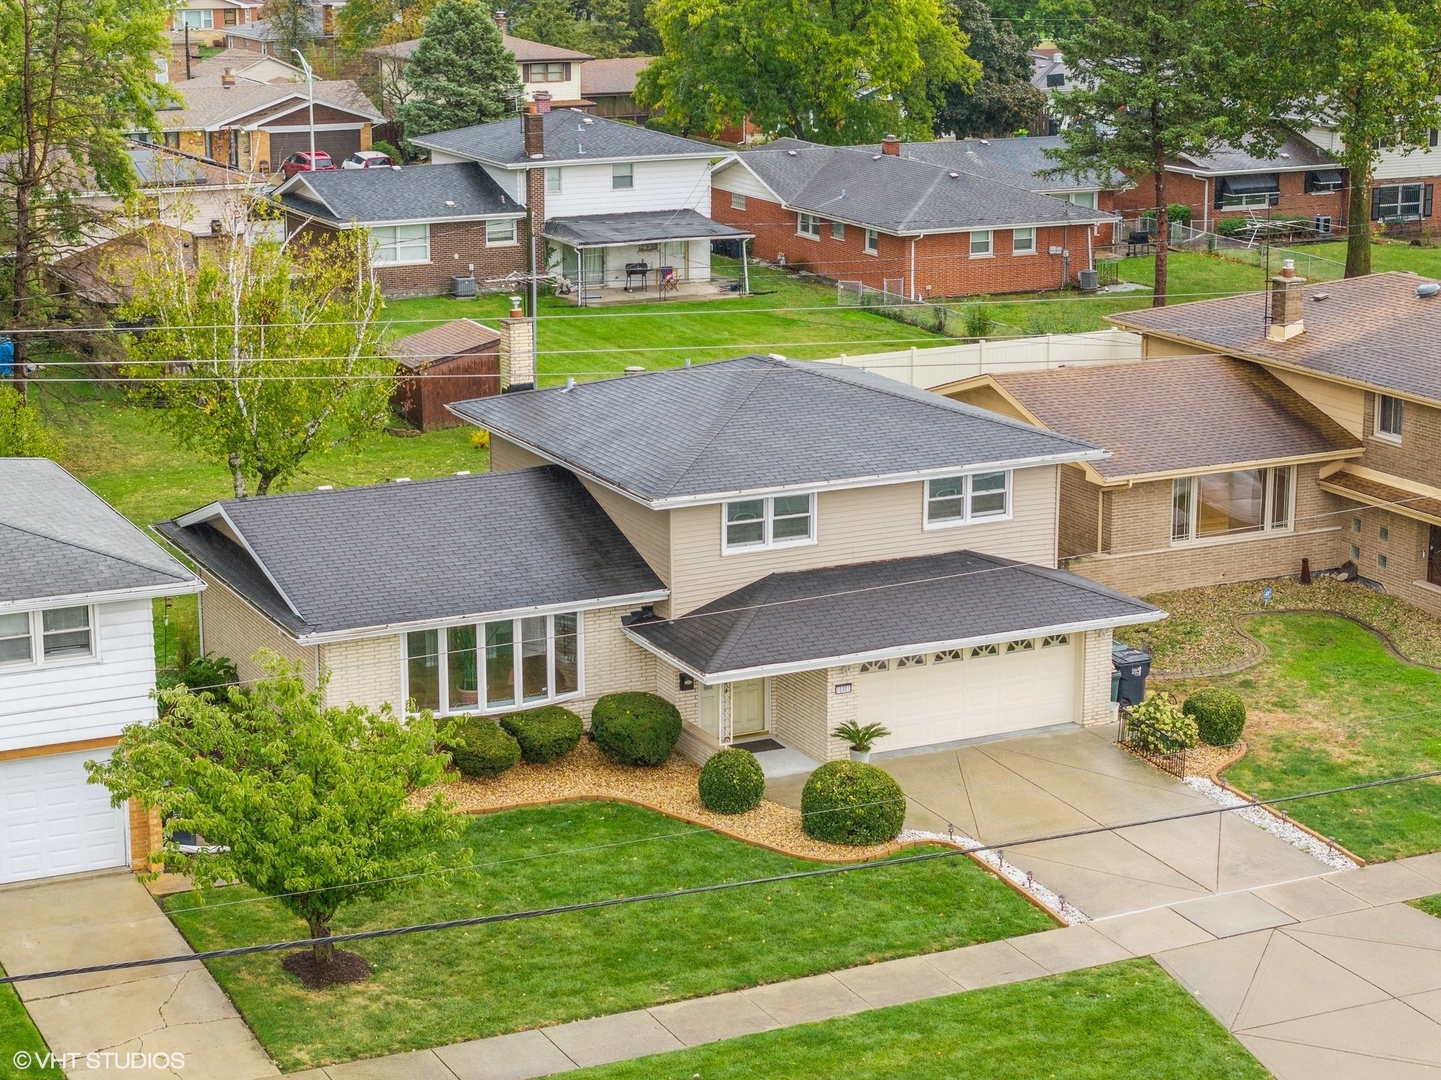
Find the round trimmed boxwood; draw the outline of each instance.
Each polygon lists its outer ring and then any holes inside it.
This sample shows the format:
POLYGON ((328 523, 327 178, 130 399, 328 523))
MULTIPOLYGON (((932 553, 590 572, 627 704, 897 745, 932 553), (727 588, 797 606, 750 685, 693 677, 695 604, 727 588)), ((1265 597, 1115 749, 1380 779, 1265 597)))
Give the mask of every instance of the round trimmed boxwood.
POLYGON ((453 764, 467 777, 489 777, 499 775, 514 766, 521 759, 521 747, 514 737, 500 728, 494 720, 484 717, 464 717, 455 722, 453 742, 442 745, 451 755, 453 764))
POLYGON ((765 786, 765 779, 761 766, 752 752, 738 748, 727 748, 711 756, 702 768, 698 781, 698 793, 703 806, 715 812, 725 814, 740 814, 755 808, 760 802, 765 786))
POLYGON ((894 839, 902 830, 906 807, 904 794, 894 779, 879 767, 864 763, 840 760, 822 765, 811 774, 803 789, 801 804, 803 831, 812 838, 833 843, 860 845, 880 843, 894 839))
POLYGON ((606 695, 598 700, 592 710, 591 725, 596 745, 612 759, 623 764, 658 766, 668 759, 676 746, 681 732, 681 716, 673 704, 657 695, 641 692, 623 692, 606 695))
POLYGON ((1246 707, 1242 698, 1234 692, 1216 687, 1201 689, 1188 697, 1183 704, 1183 712, 1194 719, 1201 741, 1209 745, 1223 747, 1234 745, 1243 733, 1246 719, 1246 707))
POLYGON ((576 748, 583 734, 583 722, 578 715, 560 706, 551 705, 502 716, 499 725, 519 743, 523 759, 529 763, 552 763, 576 748))

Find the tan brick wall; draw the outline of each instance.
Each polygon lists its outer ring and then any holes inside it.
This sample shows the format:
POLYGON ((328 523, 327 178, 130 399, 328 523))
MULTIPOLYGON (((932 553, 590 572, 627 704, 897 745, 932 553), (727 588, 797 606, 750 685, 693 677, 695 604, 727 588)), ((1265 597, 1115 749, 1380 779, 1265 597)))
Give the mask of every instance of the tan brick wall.
POLYGON ((818 761, 827 761, 830 754, 829 721, 827 695, 829 691, 826 670, 816 670, 776 676, 770 680, 772 730, 776 739, 818 761))
POLYGON ((1113 717, 1110 705, 1112 629, 1088 631, 1081 642, 1081 655, 1079 667, 1079 677, 1081 681, 1079 720, 1082 724, 1098 724, 1110 721, 1113 717))
POLYGON ((1058 556, 1064 558, 1092 553, 1098 550, 1098 526, 1101 520, 1099 512, 1103 489, 1088 481, 1080 468, 1068 466, 1060 469, 1059 492, 1058 556))
POLYGON ((621 624, 621 617, 629 612, 632 608, 612 608, 584 612, 583 617, 584 639, 584 697, 564 704, 588 722, 594 702, 608 693, 648 690, 657 682, 657 668, 662 666, 655 657, 625 636, 621 624))
POLYGON ((1441 588, 1426 583, 1426 565, 1430 525, 1384 509, 1358 508, 1343 517, 1344 529, 1340 535, 1338 560, 1349 559, 1352 545, 1360 550, 1356 561, 1360 575, 1379 583, 1390 593, 1434 615, 1441 616, 1441 588), (1352 523, 1358 519, 1362 526, 1359 532, 1354 531, 1352 523), (1385 556, 1386 567, 1380 566, 1380 556, 1385 556), (1383 528, 1387 538, 1381 539, 1383 528))
POLYGON ((267 648, 298 664, 307 684, 313 687, 317 665, 317 648, 300 645, 214 577, 201 570, 201 576, 208 586, 200 596, 202 649, 234 660, 241 680, 247 682, 263 676, 263 672, 253 657, 262 648, 267 648))
POLYGON ((1362 436, 1365 452, 1356 464, 1441 489, 1441 410, 1410 401, 1404 402, 1402 424, 1403 437, 1400 446, 1374 435, 1377 394, 1367 393, 1365 397, 1362 436))
POLYGON ((150 854, 159 850, 163 843, 163 834, 158 812, 144 807, 138 800, 132 799, 126 803, 129 817, 131 869, 138 873, 150 872, 155 869, 149 861, 150 854))
POLYGON ((329 676, 325 697, 327 705, 359 704, 377 710, 388 703, 397 713, 403 711, 401 670, 402 660, 401 639, 399 635, 383 636, 327 645, 321 648, 321 664, 329 676))

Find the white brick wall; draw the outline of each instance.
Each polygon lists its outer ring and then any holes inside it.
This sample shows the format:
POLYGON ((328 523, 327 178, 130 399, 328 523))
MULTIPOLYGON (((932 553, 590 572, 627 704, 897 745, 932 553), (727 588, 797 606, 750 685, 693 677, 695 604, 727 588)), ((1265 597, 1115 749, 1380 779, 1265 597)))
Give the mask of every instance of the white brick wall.
POLYGON ((1112 666, 1111 661, 1112 631, 1108 629, 1088 631, 1083 637, 1080 670, 1080 722, 1084 724, 1098 724, 1110 721, 1112 717, 1110 694, 1112 666))
POLYGON ((402 660, 401 639, 398 634, 328 645, 322 648, 321 663, 330 675, 326 690, 326 704, 331 705, 359 704, 375 710, 388 703, 398 712, 403 711, 401 670, 402 660))
POLYGON ((201 575, 208 587, 201 595, 201 650, 233 659, 242 680, 248 683, 264 674, 253 658, 261 648, 267 648, 299 664, 308 686, 313 685, 317 663, 317 650, 313 647, 301 646, 218 580, 202 571, 201 575))

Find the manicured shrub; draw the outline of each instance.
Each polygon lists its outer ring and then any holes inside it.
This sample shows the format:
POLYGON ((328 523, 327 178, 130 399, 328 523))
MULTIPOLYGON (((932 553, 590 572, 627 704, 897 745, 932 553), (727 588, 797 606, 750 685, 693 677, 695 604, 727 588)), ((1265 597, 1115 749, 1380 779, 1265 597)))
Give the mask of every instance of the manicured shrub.
POLYGON ((1140 749, 1158 753, 1175 753, 1195 746, 1198 739, 1197 725, 1194 719, 1184 713, 1169 695, 1154 691, 1148 693, 1142 702, 1130 708, 1126 724, 1127 739, 1140 749))
POLYGON ((765 786, 765 776, 754 754, 744 749, 729 748, 712 755, 702 768, 698 782, 699 798, 706 808, 721 814, 740 814, 755 808, 760 802, 765 786))
POLYGON ((500 719, 500 726, 518 742, 524 761, 531 763, 551 763, 574 750, 583 734, 583 722, 579 716, 564 707, 550 705, 507 715, 500 719))
POLYGON ((807 780, 802 793, 803 831, 812 838, 833 843, 860 845, 880 843, 893 839, 900 833, 906 813, 905 796, 896 781, 880 768, 869 764, 847 761, 832 761, 816 769, 807 780))
POLYGON ((656 766, 665 762, 673 751, 681 733, 681 717, 674 705, 657 695, 640 692, 623 692, 604 696, 594 705, 591 718, 592 730, 597 746, 615 761, 625 764, 656 766))
POLYGON ((455 723, 450 741, 441 746, 451 754, 453 763, 464 775, 472 777, 489 777, 499 775, 514 766, 521 759, 521 747, 514 737, 500 728, 495 721, 487 717, 465 717, 455 723))
POLYGON ((1201 741, 1211 746, 1224 747, 1233 746, 1241 736, 1246 722, 1246 707, 1242 698, 1234 692, 1216 687, 1199 690, 1188 697, 1183 705, 1183 712, 1194 720, 1201 741))

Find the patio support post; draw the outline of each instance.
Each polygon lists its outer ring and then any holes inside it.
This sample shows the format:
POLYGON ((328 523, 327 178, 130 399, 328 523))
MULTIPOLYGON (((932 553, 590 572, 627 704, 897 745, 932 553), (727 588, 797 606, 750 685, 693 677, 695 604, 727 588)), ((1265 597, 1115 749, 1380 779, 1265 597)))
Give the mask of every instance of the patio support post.
POLYGON ((742 237, 741 247, 742 295, 749 295, 748 260, 748 240, 742 237))
POLYGON ((733 738, 732 696, 730 683, 722 683, 720 686, 719 719, 718 727, 719 741, 724 748, 731 745, 733 738))

